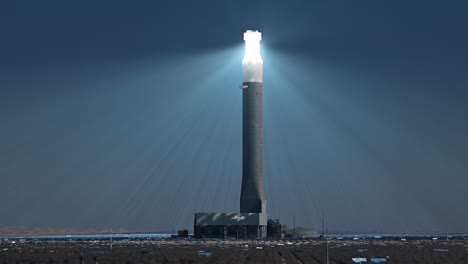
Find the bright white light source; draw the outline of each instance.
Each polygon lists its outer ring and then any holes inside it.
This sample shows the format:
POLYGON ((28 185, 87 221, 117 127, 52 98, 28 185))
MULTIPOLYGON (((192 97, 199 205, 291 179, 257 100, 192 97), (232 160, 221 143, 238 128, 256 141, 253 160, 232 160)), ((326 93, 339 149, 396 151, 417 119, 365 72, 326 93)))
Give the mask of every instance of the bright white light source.
MULTIPOLYGON (((248 30, 244 33, 245 49, 245 54, 242 63, 243 78, 243 82, 263 82, 263 61, 260 54, 260 42, 262 38, 261 33, 257 31, 248 30)), ((241 86, 245 89, 249 87, 248 87, 241 86)))
POLYGON ((263 63, 260 53, 260 49, 261 33, 258 31, 247 30, 244 34, 245 48, 245 53, 243 61, 244 64, 249 63, 263 63))

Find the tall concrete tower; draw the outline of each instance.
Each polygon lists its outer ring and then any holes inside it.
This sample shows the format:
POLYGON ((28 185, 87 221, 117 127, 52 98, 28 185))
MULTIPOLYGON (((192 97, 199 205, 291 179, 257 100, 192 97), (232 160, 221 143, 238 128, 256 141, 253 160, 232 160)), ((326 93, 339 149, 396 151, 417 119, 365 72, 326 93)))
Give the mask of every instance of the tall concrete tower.
POLYGON ((242 91, 243 101, 243 138, 242 181, 240 201, 240 213, 195 213, 194 222, 194 233, 196 238, 224 238, 228 237, 245 238, 262 238, 266 237, 267 231, 267 224, 266 203, 263 184, 263 113, 262 109, 263 79, 263 61, 260 54, 260 49, 261 33, 257 31, 249 31, 244 32, 245 50, 245 54, 242 61, 243 77, 242 91))
POLYGON ((242 61, 243 79, 242 92, 243 110, 242 137, 243 141, 242 148, 242 181, 240 201, 240 213, 266 213, 266 203, 264 190, 263 169, 263 104, 262 100, 263 94, 263 61, 261 57, 260 50, 261 32, 248 30, 244 33, 245 49, 245 54, 242 61))

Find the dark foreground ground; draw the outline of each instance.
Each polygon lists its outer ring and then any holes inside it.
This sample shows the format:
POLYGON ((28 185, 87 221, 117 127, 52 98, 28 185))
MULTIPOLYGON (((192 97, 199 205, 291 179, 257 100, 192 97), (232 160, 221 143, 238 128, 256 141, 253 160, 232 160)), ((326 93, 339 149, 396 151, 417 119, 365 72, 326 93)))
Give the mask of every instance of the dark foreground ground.
MULTIPOLYGON (((111 250, 109 241, 37 241, 20 240, 12 241, 0 240, 0 264, 7 263, 98 263, 102 264, 107 263, 275 263, 279 264, 300 263, 326 263, 326 240, 265 241, 179 240, 162 239, 149 241, 140 240, 136 241, 126 240, 113 241, 111 250)), ((406 264, 429 263, 468 264, 468 240, 410 240, 406 241, 378 239, 374 240, 329 240, 329 251, 330 263, 354 263, 352 259, 357 257, 366 258, 368 263, 372 263, 369 258, 376 257, 384 258, 387 263, 402 263, 406 264)))

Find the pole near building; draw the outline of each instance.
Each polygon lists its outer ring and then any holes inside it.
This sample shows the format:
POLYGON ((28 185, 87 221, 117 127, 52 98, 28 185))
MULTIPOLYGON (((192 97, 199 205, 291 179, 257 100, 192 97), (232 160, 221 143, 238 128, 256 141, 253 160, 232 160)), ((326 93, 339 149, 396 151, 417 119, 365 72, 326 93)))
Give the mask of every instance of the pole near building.
POLYGON ((260 54, 260 42, 262 38, 261 32, 249 30, 244 33, 245 49, 245 54, 242 63, 243 79, 242 92, 243 112, 242 135, 243 142, 242 145, 242 183, 240 201, 240 213, 266 213, 266 203, 264 190, 263 167, 263 69, 263 61, 260 54))

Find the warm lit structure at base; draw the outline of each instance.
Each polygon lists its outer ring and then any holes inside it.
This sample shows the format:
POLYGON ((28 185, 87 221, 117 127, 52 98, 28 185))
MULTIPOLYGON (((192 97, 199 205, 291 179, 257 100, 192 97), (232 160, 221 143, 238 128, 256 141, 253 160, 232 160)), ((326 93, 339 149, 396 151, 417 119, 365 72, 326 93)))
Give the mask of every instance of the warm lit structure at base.
POLYGON ((261 238, 266 236, 267 217, 263 178, 263 61, 261 57, 260 50, 261 32, 248 30, 244 33, 245 49, 245 54, 242 62, 243 82, 241 87, 242 91, 243 112, 242 125, 242 182, 240 200, 240 213, 196 213, 194 223, 194 233, 197 238, 209 237, 214 238, 234 237, 243 238, 261 238))

